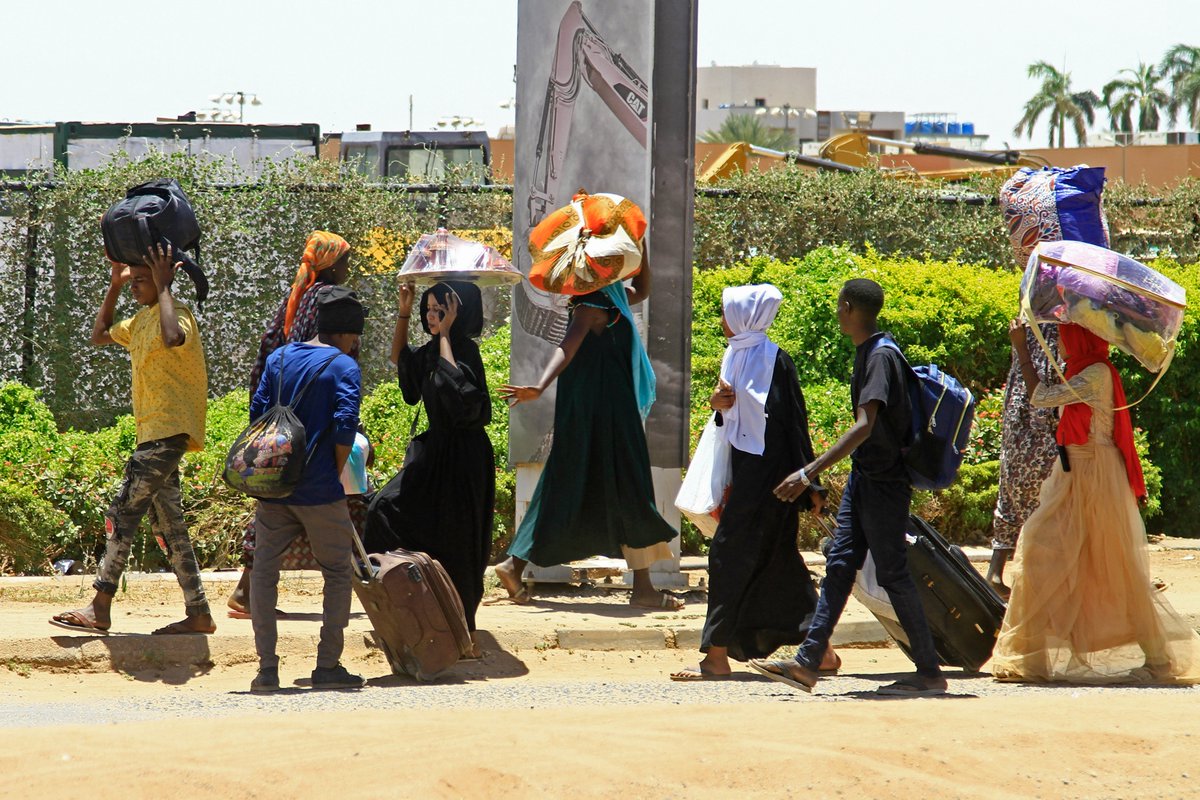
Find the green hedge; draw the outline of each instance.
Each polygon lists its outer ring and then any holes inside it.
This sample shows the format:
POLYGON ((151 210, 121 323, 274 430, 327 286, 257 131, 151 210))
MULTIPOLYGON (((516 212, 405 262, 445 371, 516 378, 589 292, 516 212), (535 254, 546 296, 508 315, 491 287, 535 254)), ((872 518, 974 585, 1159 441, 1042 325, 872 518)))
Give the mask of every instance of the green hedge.
MULTIPOLYGON (((261 174, 251 178, 228 160, 155 153, 137 162, 120 153, 103 169, 52 172, 22 184, 0 184, 0 319, 0 377, 40 388, 60 425, 92 429, 108 424, 127 407, 128 365, 117 349, 90 350, 85 340, 108 276, 97 219, 130 185, 165 174, 177 178, 191 197, 203 228, 203 261, 214 289, 200 321, 204 331, 212 397, 243 387, 264 320, 270 316, 294 273, 306 234, 315 227, 341 232, 356 249, 351 282, 369 304, 381 309, 392 306, 392 276, 411 241, 437 226, 441 209, 452 228, 506 232, 511 228, 512 196, 501 192, 450 195, 439 205, 424 195, 410 195, 396 179, 376 185, 345 164, 301 159, 261 165, 261 174)), ((1011 251, 996 204, 945 203, 938 197, 976 193, 979 200, 994 197, 1000 182, 988 179, 966 187, 932 188, 866 171, 857 174, 823 173, 791 166, 762 173, 740 174, 722 184, 719 196, 703 190, 695 200, 695 265, 708 271, 762 256, 789 262, 831 245, 869 254, 868 243, 887 258, 977 263, 1000 268, 1012 267, 1011 251)), ((1112 185, 1105 199, 1115 247, 1135 255, 1162 254, 1190 263, 1200 259, 1200 181, 1189 178, 1170 190, 1112 185)), ((363 369, 373 383, 386 376, 387 325, 368 327, 363 369)), ((184 279, 177 288, 184 302, 191 298, 190 282, 184 279)), ((501 315, 506 314, 507 300, 494 296, 501 315)), ((133 309, 123 300, 122 315, 133 309)))
MULTIPOLYGON (((882 320, 915 362, 936 361, 972 387, 979 396, 977 422, 961 480, 945 493, 917 495, 917 507, 955 541, 986 541, 995 500, 1002 388, 1010 358, 1006 324, 1016 310, 1016 275, 1010 271, 949 261, 885 258, 869 248, 861 255, 842 248, 823 248, 787 263, 760 257, 724 270, 697 270, 694 276, 692 433, 697 436, 708 414, 705 402, 717 377, 724 341, 719 324, 719 297, 725 286, 765 281, 777 284, 786 298, 770 335, 794 357, 804 386, 815 447, 825 449, 851 422, 847 384, 854 347, 838 330, 833 309, 837 292, 846 278, 868 276, 883 284, 888 298, 882 320)), ((126 414, 100 430, 57 432, 53 416, 34 390, 10 382, 0 386, 0 487, 26 487, 43 503, 8 492, 0 519, 41 519, 29 532, 32 551, 10 538, 19 527, 0 528, 0 559, 11 565, 37 551, 43 569, 56 557, 95 559, 103 542, 103 515, 120 482, 122 464, 134 447, 134 421, 126 414)), ((1151 501, 1144 513, 1157 529, 1192 535, 1194 480, 1185 453, 1200 446, 1200 423, 1189 390, 1200 378, 1200 367, 1191 356, 1198 336, 1195 312, 1188 311, 1175 365, 1149 399, 1135 411, 1139 445, 1145 454, 1151 501)), ((236 564, 242 528, 253 504, 225 487, 218 475, 227 447, 247 422, 247 391, 237 389, 209 402, 207 449, 186 456, 182 473, 185 510, 203 564, 236 564)), ((488 432, 496 453, 497 499, 494 531, 495 553, 501 553, 512 536, 515 478, 507 466, 507 407, 495 393, 508 376, 508 327, 502 326, 480 343, 495 412, 488 432)), ((373 476, 378 484, 392 476, 402 462, 415 409, 404 404, 390 372, 368 380, 361 416, 378 450, 373 476)), ((1154 265, 1195 293, 1200 291, 1200 281, 1174 262, 1159 261, 1154 265)), ((1132 398, 1148 385, 1148 377, 1123 358, 1118 358, 1132 398)), ((151 569, 162 565, 155 547, 144 538, 134 549, 135 562, 151 569)), ((702 552, 705 544, 690 528, 684 537, 687 551, 702 552)), ((836 490, 844 478, 845 464, 827 477, 836 490)), ((817 530, 805 527, 808 544, 815 542, 817 530)), ((388 328, 386 312, 372 317, 388 328)))
MULTIPOLYGON (((958 484, 942 493, 917 493, 916 509, 956 541, 983 542, 990 538, 992 511, 996 501, 1003 387, 1011 360, 1007 326, 1017 311, 1019 275, 1013 271, 952 261, 884 258, 869 245, 861 256, 843 248, 823 248, 786 263, 759 256, 729 269, 696 271, 694 278, 692 429, 693 447, 708 416, 707 400, 717 379, 724 342, 719 323, 721 289, 733 285, 768 282, 778 286, 785 297, 770 336, 794 357, 805 393, 814 445, 820 452, 852 424, 847 383, 853 362, 853 344, 839 332, 835 314, 836 294, 847 279, 866 276, 882 284, 887 299, 880 320, 882 329, 891 331, 914 363, 936 362, 969 386, 979 398, 971 449, 958 484)), ((1179 434, 1179 393, 1200 378, 1185 367, 1187 349, 1199 330, 1190 311, 1181 338, 1178 360, 1159 387, 1134 414, 1150 492, 1149 502, 1143 513, 1148 522, 1181 535, 1194 535, 1190 495, 1171 484, 1192 487, 1193 476, 1176 441, 1179 434)), ((1128 379, 1130 394, 1149 385, 1144 371, 1119 354, 1116 360, 1128 379)), ((1162 260, 1154 265, 1200 296, 1196 279, 1184 279, 1185 270, 1162 260)), ((839 489, 848 465, 844 463, 829 476, 832 486, 839 489)), ((704 543, 690 527, 685 544, 696 550, 704 543)), ((819 529, 806 523, 803 531, 809 544, 819 537, 819 529)), ((1200 418, 1185 435, 1200 439, 1200 418)))

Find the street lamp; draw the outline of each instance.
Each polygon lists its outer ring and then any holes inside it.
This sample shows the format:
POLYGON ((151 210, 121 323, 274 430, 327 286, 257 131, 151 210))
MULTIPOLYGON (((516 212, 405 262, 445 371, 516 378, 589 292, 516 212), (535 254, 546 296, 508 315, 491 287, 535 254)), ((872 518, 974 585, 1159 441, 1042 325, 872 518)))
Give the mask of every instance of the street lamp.
POLYGON ((468 116, 453 115, 448 117, 442 117, 437 120, 435 124, 438 128, 443 129, 448 127, 456 130, 461 127, 465 128, 474 127, 482 128, 485 124, 484 121, 468 116))
POLYGON ((782 105, 770 108, 764 107, 760 107, 756 108, 755 113, 760 116, 766 115, 777 116, 783 116, 784 120, 784 131, 790 135, 789 124, 790 118, 795 117, 815 118, 818 114, 814 109, 794 107, 786 103, 782 105))
MULTIPOLYGON (((253 106, 263 105, 256 94, 239 91, 223 93, 209 97, 209 101, 217 105, 223 102, 227 105, 232 105, 236 102, 238 106, 237 121, 244 122, 244 108, 247 103, 253 106)), ((231 112, 221 113, 220 108, 210 110, 204 117, 212 120, 233 121, 233 116, 231 112)))

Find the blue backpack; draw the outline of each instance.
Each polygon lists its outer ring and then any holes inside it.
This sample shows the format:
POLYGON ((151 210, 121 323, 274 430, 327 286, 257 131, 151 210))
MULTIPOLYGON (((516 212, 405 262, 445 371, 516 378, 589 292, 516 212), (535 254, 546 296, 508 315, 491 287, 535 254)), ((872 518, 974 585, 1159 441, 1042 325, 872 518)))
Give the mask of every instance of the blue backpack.
POLYGON ((939 490, 947 488, 955 481, 968 444, 974 416, 975 399, 970 391, 952 376, 944 372, 935 364, 912 367, 897 344, 885 336, 880 338, 876 346, 887 346, 899 353, 911 377, 908 383, 912 415, 911 427, 906 439, 903 455, 911 485, 919 490, 939 490))

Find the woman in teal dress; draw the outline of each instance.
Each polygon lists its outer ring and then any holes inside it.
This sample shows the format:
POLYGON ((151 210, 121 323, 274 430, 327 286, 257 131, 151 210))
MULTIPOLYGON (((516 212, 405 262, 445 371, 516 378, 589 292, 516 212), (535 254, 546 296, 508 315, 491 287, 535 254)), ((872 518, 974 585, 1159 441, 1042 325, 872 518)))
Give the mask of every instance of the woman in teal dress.
POLYGON ((643 422, 654 400, 654 376, 629 308, 649 296, 649 263, 644 261, 629 290, 619 283, 571 300, 568 331, 535 386, 504 385, 499 392, 512 404, 536 400, 557 377, 553 444, 531 502, 509 550, 509 558, 495 569, 513 602, 528 603, 529 595, 520 582, 526 563, 548 566, 597 555, 624 557, 633 572, 632 605, 670 610, 682 609, 684 602, 670 593, 657 591, 650 580, 650 565, 672 556, 667 544, 677 534, 656 509, 643 422))

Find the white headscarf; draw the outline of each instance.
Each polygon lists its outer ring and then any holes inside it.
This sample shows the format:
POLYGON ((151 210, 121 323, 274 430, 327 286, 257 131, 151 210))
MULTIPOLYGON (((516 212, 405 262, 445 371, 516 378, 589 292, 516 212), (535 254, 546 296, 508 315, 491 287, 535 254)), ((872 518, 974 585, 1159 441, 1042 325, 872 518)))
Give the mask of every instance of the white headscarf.
POLYGON ((771 385, 778 346, 764 332, 774 320, 782 299, 780 290, 769 284, 725 288, 722 299, 725 320, 733 334, 723 357, 720 378, 734 388, 736 398, 731 410, 722 412, 723 422, 722 433, 731 445, 746 453, 761 455, 765 449, 766 414, 765 405, 771 385))

